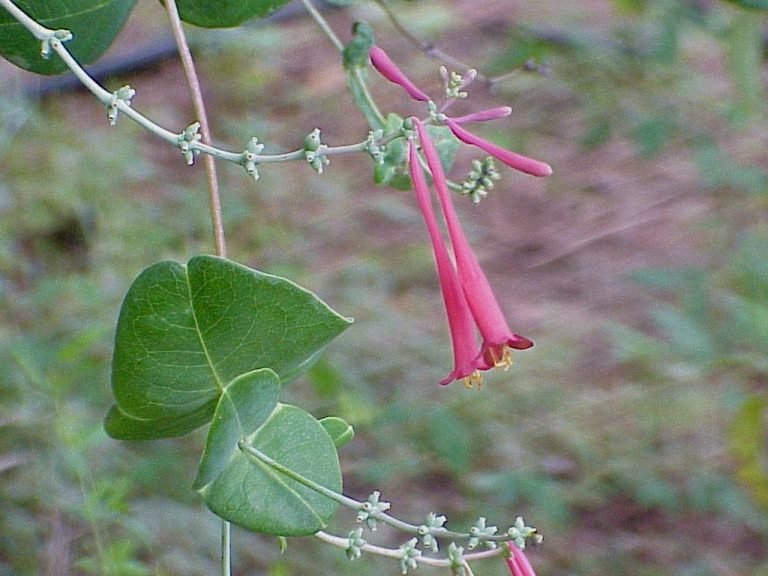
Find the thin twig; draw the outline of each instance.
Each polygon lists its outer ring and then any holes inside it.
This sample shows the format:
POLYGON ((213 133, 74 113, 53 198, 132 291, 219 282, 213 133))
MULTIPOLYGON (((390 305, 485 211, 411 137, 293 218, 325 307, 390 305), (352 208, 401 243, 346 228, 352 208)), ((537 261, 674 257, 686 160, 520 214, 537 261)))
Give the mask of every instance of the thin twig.
MULTIPOLYGON (((201 140, 203 144, 212 145, 212 137, 201 89, 199 79, 178 12, 175 0, 165 0, 165 4, 173 34, 178 50, 192 98, 194 111, 200 124, 201 140)), ((205 155, 203 161, 205 169, 208 188, 209 204, 214 240, 215 251, 216 255, 224 258, 227 254, 219 185, 214 157, 210 155, 205 155)), ((222 518, 221 523, 221 576, 231 576, 231 523, 222 518)))
POLYGON ((313 4, 310 0, 302 0, 302 3, 309 14, 322 30, 327 37, 334 45, 339 52, 344 51, 344 45, 332 29, 329 24, 313 4))
MULTIPOLYGON (((174 38, 176 42, 193 102, 193 106, 200 126, 201 141, 205 144, 212 145, 211 133, 199 80, 189 47, 178 12, 175 0, 164 0, 174 38)), ((209 195, 209 201, 216 255, 226 258, 226 245, 219 187, 214 157, 205 154, 204 159, 209 195)))
POLYGON ((477 75, 475 80, 484 84, 489 88, 519 74, 520 70, 515 70, 496 76, 490 76, 480 73, 476 68, 449 54, 437 47, 434 43, 427 41, 413 33, 404 26, 395 12, 389 5, 386 0, 374 0, 386 15, 397 32, 426 55, 445 64, 461 72, 466 72, 470 70, 477 70, 477 75))

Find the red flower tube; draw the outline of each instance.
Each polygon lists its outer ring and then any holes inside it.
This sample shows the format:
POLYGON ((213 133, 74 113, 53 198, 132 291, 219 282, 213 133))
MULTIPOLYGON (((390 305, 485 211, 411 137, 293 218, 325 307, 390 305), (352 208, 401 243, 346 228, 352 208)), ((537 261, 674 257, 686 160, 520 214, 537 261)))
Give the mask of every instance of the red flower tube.
POLYGON ((511 349, 527 349, 533 346, 532 341, 511 331, 489 283, 463 232, 446 183, 446 179, 438 153, 422 122, 413 118, 425 157, 433 178, 438 197, 446 222, 463 291, 475 322, 483 339, 481 354, 489 365, 508 367, 511 363, 511 349))
POLYGON ((454 370, 439 383, 445 385, 455 380, 462 379, 468 387, 481 383, 480 370, 486 370, 491 366, 480 357, 472 314, 465 298, 457 272, 445 246, 432 205, 428 186, 413 141, 409 141, 408 146, 410 172, 417 201, 426 225, 432 247, 451 335, 454 355, 454 370))

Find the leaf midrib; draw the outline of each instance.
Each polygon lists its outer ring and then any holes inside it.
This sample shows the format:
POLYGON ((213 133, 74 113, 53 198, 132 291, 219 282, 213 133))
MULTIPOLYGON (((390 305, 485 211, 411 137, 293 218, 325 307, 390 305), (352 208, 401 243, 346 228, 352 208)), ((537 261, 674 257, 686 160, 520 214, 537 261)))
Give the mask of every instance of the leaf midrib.
POLYGON ((223 383, 222 379, 216 370, 210 354, 202 335, 195 307, 191 284, 191 279, 188 266, 186 266, 185 269, 186 282, 190 307, 195 326, 195 330, 199 340, 207 362, 212 374, 214 380, 220 392, 223 392, 225 387, 223 383))

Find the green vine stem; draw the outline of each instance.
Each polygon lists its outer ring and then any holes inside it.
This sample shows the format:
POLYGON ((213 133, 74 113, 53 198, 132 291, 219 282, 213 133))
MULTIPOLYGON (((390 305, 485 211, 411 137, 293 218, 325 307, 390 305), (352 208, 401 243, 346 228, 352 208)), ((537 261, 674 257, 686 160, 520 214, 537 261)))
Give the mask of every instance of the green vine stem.
MULTIPOLYGON (((338 493, 307 478, 284 466, 259 450, 247 444, 245 440, 241 440, 238 444, 238 448, 247 456, 260 465, 266 465, 297 482, 326 497, 357 512, 364 512, 369 517, 412 535, 423 536, 428 533, 437 538, 443 538, 453 540, 467 540, 478 537, 473 534, 453 531, 440 527, 419 526, 403 521, 383 512, 389 505, 378 507, 373 502, 378 503, 378 492, 374 494, 368 501, 362 502, 338 493)), ((508 532, 496 535, 482 535, 481 542, 506 542, 516 539, 508 532)), ((488 557, 500 553, 500 548, 467 555, 468 559, 488 557)), ((530 536, 535 535, 535 530, 531 529, 530 536)))
MULTIPOLYGON (((193 124, 180 134, 171 131, 159 125, 132 107, 129 101, 115 97, 114 93, 108 91, 91 78, 88 74, 72 56, 64 44, 72 35, 66 30, 51 30, 39 24, 20 9, 10 0, 0 0, 0 5, 4 8, 50 50, 56 53, 83 85, 106 107, 114 107, 115 111, 123 114, 156 136, 177 148, 182 148, 181 140, 189 151, 195 154, 201 153, 228 162, 244 166, 246 162, 250 161, 256 164, 306 160, 304 148, 276 154, 264 154, 247 151, 237 152, 229 151, 195 139, 184 140, 185 132, 196 125, 193 124)), ((364 152, 368 151, 369 139, 357 143, 337 146, 326 146, 317 154, 324 156, 364 152)))
MULTIPOLYGON (((349 68, 345 67, 347 82, 355 104, 366 119, 371 129, 376 130, 382 129, 385 123, 384 116, 380 111, 368 88, 363 69, 356 66, 349 68)), ((333 30, 328 22, 310 0, 302 0, 303 5, 311 17, 326 36, 339 52, 343 53, 345 46, 333 30)))
MULTIPOLYGON (((400 549, 387 548, 366 543, 361 548, 362 551, 376 554, 385 557, 396 559, 401 559, 404 552, 400 549)), ((503 553, 502 547, 465 555, 461 558, 464 569, 469 569, 469 562, 495 557, 503 553)), ((349 544, 349 539, 344 537, 336 536, 319 530, 314 536, 327 543, 346 550, 349 544)), ((452 561, 444 558, 437 558, 426 556, 419 556, 419 564, 429 565, 435 567, 452 567, 452 561)))

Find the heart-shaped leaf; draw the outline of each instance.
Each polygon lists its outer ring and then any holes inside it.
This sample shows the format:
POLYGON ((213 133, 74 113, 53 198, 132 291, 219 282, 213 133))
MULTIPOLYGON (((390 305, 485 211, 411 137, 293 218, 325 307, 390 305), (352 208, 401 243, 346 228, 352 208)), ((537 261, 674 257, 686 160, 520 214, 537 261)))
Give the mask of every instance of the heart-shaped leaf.
POLYGON ((105 425, 109 435, 121 439, 152 438, 183 435, 210 420, 223 391, 238 376, 263 368, 270 368, 283 384, 301 375, 319 355, 325 345, 344 330, 351 322, 336 313, 312 293, 283 278, 259 272, 227 260, 211 256, 200 256, 191 259, 186 266, 175 262, 161 262, 148 268, 136 279, 125 297, 118 322, 112 368, 112 388, 118 405, 110 413, 105 425))
MULTIPOLYGON (((69 30, 74 37, 67 43, 67 47, 75 58, 83 65, 97 60, 111 44, 117 34, 122 28, 137 0, 13 0, 15 4, 24 12, 39 23, 52 30, 63 29, 69 30)), ((68 69, 61 59, 52 53, 46 60, 41 54, 41 42, 37 39, 5 10, 0 7, 0 55, 19 67, 40 74, 50 75, 64 72, 68 69)))
POLYGON ((267 16, 287 3, 290 0, 177 0, 178 11, 181 19, 188 23, 202 27, 209 28, 235 27, 252 18, 267 16))
MULTIPOLYGON (((230 459, 218 476, 205 486, 200 486, 200 481, 209 477, 216 467, 210 467, 198 476, 197 486, 207 505, 215 514, 237 525, 256 532, 280 536, 300 536, 313 534, 324 527, 336 511, 337 503, 296 478, 304 479, 337 493, 341 492, 342 482, 338 458, 333 442, 321 424, 306 412, 294 406, 278 404, 268 419, 244 440, 244 444, 280 465, 282 471, 232 444, 235 427, 225 419, 212 421, 206 453, 224 453, 230 459)), ((241 430, 246 430, 261 418, 261 413, 251 420, 233 403, 234 412, 226 417, 236 416, 240 421, 241 430)), ((258 393, 247 383, 243 392, 257 397, 258 393)))

